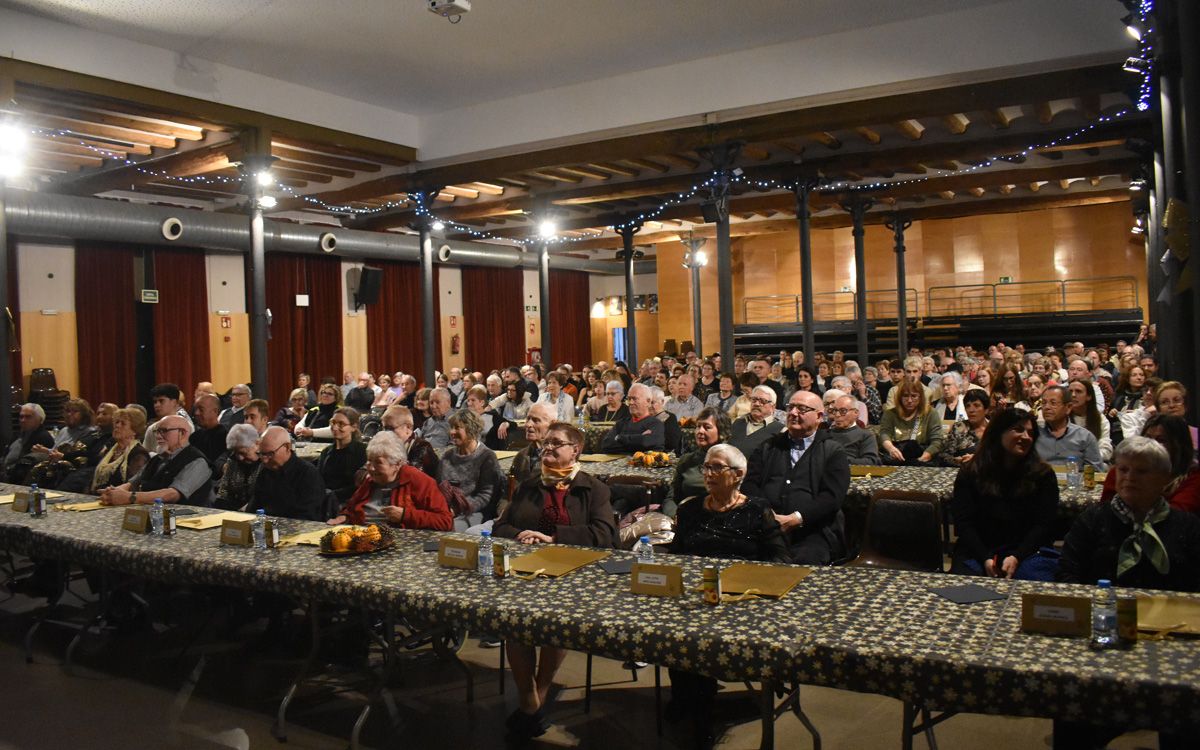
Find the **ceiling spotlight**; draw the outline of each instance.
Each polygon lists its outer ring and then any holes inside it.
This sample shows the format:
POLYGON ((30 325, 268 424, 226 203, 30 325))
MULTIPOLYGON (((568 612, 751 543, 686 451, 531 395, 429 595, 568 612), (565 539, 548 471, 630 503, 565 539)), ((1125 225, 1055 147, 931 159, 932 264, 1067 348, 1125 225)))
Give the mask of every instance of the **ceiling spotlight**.
POLYGON ((445 227, 445 223, 440 220, 436 220, 431 224, 431 229, 436 232, 444 231, 445 227))
POLYGON ((696 265, 700 267, 706 266, 708 259, 706 254, 703 250, 699 250, 695 253, 694 260, 696 265))
POLYGON ((1142 40, 1146 30, 1144 23, 1133 13, 1129 13, 1121 19, 1129 36, 1135 40, 1140 42, 1142 40))
POLYGON ((550 220, 545 220, 540 223, 539 228, 539 234, 542 238, 547 239, 554 237, 557 232, 557 226, 555 222, 550 220))
POLYGON ((1128 72, 1138 74, 1146 74, 1150 72, 1152 66, 1150 61, 1135 56, 1131 56, 1124 62, 1123 69, 1128 72))
POLYGON ((277 200, 274 196, 268 195, 263 195, 258 200, 259 207, 267 209, 274 208, 277 204, 277 200))
POLYGON ((0 123, 0 152, 11 154, 16 154, 24 152, 28 143, 28 132, 14 123, 7 122, 5 123, 0 123))
POLYGON ((275 183, 275 179, 269 170, 265 170, 258 172, 256 176, 257 184, 262 187, 272 187, 275 183))

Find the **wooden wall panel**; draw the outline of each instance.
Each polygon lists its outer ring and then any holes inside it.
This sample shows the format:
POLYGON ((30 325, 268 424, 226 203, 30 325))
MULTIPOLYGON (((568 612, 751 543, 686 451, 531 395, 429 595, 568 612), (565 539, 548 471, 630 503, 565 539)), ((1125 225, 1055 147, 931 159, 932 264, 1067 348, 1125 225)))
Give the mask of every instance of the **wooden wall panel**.
MULTIPOLYGON (((342 355, 343 368, 356 374, 367 368, 368 358, 367 329, 369 323, 369 314, 365 308, 357 312, 344 312, 342 316, 342 355)), ((311 373, 315 379, 331 373, 323 373, 319 375, 311 373)), ((334 377, 341 379, 341 373, 333 373, 334 377)))
MULTIPOLYGON (((217 392, 222 393, 237 384, 249 382, 251 378, 249 314, 242 312, 238 312, 223 316, 212 312, 209 317, 209 345, 212 381, 217 392), (229 317, 231 328, 222 328, 222 317, 229 317)), ((314 373, 314 380, 320 376, 314 373)))
POLYGON ((43 315, 40 310, 19 313, 21 353, 23 368, 22 388, 27 391, 30 373, 36 368, 53 368, 58 389, 67 390, 74 396, 80 395, 79 363, 75 312, 61 312, 51 315, 43 315))

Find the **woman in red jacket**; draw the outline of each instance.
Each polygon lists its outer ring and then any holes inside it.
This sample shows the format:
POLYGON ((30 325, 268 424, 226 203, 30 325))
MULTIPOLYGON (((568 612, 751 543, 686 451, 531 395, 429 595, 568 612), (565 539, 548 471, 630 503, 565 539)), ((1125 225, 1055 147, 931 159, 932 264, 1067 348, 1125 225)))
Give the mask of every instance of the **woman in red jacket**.
POLYGON ((435 480, 407 463, 404 446, 399 437, 391 432, 381 432, 371 440, 367 448, 367 478, 351 497, 338 515, 328 521, 330 525, 377 523, 384 523, 397 528, 448 531, 453 529, 453 515, 435 480))

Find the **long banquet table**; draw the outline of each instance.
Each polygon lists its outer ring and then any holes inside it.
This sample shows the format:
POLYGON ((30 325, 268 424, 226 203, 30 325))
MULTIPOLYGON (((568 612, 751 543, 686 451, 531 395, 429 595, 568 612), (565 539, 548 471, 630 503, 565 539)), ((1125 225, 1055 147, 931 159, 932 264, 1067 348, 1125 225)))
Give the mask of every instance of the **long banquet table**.
MULTIPOLYGON (((1025 634, 1020 631, 1020 593, 1035 591, 1082 595, 1089 587, 989 580, 985 584, 1007 598, 970 605, 955 605, 929 590, 964 580, 944 575, 849 568, 818 568, 780 600, 754 599, 707 608, 693 592, 677 599, 631 595, 627 575, 609 575, 593 564, 564 577, 531 580, 481 578, 468 571, 437 567, 436 556, 421 549, 434 532, 400 531, 396 547, 376 554, 342 559, 320 557, 311 546, 258 551, 218 545, 217 532, 181 529, 175 537, 152 537, 121 531, 122 508, 87 512, 52 512, 39 520, 0 507, 0 546, 19 553, 66 560, 171 583, 216 584, 397 613, 435 623, 458 623, 470 629, 539 644, 551 644, 619 659, 634 659, 708 674, 720 679, 763 681, 772 685, 794 681, 890 696, 930 709, 1115 722, 1131 727, 1177 729, 1200 725, 1200 651, 1195 640, 1140 641, 1132 651, 1090 652, 1085 640, 1025 634)), ((704 558, 663 555, 663 561, 682 565, 688 592, 699 584, 704 558)), ((311 522, 287 522, 290 531, 320 528, 311 522)), ((90 499, 68 494, 63 501, 90 499)))

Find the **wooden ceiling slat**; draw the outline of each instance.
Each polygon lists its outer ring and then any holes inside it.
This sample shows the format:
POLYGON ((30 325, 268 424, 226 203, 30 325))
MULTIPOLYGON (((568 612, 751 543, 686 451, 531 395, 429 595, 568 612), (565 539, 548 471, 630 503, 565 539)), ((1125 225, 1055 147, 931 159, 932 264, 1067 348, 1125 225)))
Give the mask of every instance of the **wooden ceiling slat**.
MULTIPOLYGON (((333 143, 308 140, 272 131, 272 142, 286 146, 320 152, 325 154, 345 156, 350 158, 392 166, 407 166, 412 160, 389 154, 349 147, 333 143)), ((406 147, 394 144, 386 144, 402 151, 412 151, 406 147)))
POLYGON ((665 173, 669 171, 669 167, 651 159, 641 158, 629 158, 620 160, 642 169, 646 169, 661 173, 665 173))
POLYGON ((664 154, 658 157, 665 161, 688 170, 694 170, 699 167, 700 163, 699 159, 680 154, 664 154))
POLYGON ((50 116, 74 121, 87 122, 130 130, 139 133, 148 133, 168 138, 192 141, 202 141, 206 134, 201 129, 156 119, 143 118, 110 111, 71 105, 67 102, 53 102, 32 98, 18 97, 18 106, 28 114, 50 116))
POLYGON ((952 114, 944 115, 941 119, 951 134, 958 135, 965 133, 970 124, 969 118, 963 113, 954 113, 952 114))
POLYGON ((893 126, 903 135, 910 140, 915 141, 920 141, 926 128, 920 122, 914 119, 910 119, 893 123, 893 126))
POLYGON ((102 165, 103 161, 100 157, 81 154, 72 154, 51 150, 44 149, 34 146, 32 150, 32 159, 65 165, 72 165, 77 168, 98 167, 102 165))
POLYGON ((96 137, 132 144, 142 144, 158 148, 173 149, 179 145, 177 139, 148 132, 113 126, 88 121, 45 114, 33 114, 30 119, 34 124, 57 130, 62 130, 86 136, 96 137))
POLYGON ((605 181, 610 180, 612 176, 610 173, 585 166, 576 166, 569 166, 559 167, 557 171, 561 173, 579 176, 583 178, 605 181))
POLYGON ((499 196, 504 194, 506 190, 505 186, 482 182, 470 182, 470 186, 485 194, 499 196))
POLYGON ((113 149, 104 153, 100 153, 83 145, 53 138, 37 138, 31 140, 31 148, 35 149, 61 153, 96 157, 102 159, 125 159, 126 153, 118 149, 113 149))
POLYGON ((478 198, 480 194, 480 191, 462 186, 444 186, 441 190, 458 197, 471 199, 473 200, 478 198))
POLYGON ((338 168, 321 165, 309 164, 288 160, 280 159, 272 164, 272 172, 280 169, 289 171, 330 176, 330 177, 351 178, 356 176, 355 172, 338 168))
POLYGON ((353 173, 360 172, 366 172, 375 173, 381 171, 381 166, 376 163, 345 158, 322 153, 318 153, 289 147, 273 142, 271 152, 273 156, 295 162, 336 168, 340 170, 347 170, 353 173))
POLYGON ((842 142, 830 132, 821 132, 806 134, 805 138, 814 141, 834 150, 842 148, 842 142))
POLYGON ((231 160, 240 159, 242 152, 240 143, 236 139, 169 155, 156 159, 141 160, 134 165, 121 165, 99 171, 68 181, 56 181, 53 187, 55 191, 73 195, 92 195, 115 189, 127 189, 131 185, 147 184, 158 180, 158 176, 144 173, 145 169, 172 174, 199 174, 226 167, 231 160))
POLYGON ((868 127, 862 126, 854 127, 854 132, 860 136, 863 140, 872 145, 878 145, 881 141, 881 136, 874 130, 868 127))
POLYGON ((631 167, 624 166, 609 162, 596 162, 588 164, 592 167, 603 170, 625 177, 636 177, 640 175, 640 171, 631 167))

